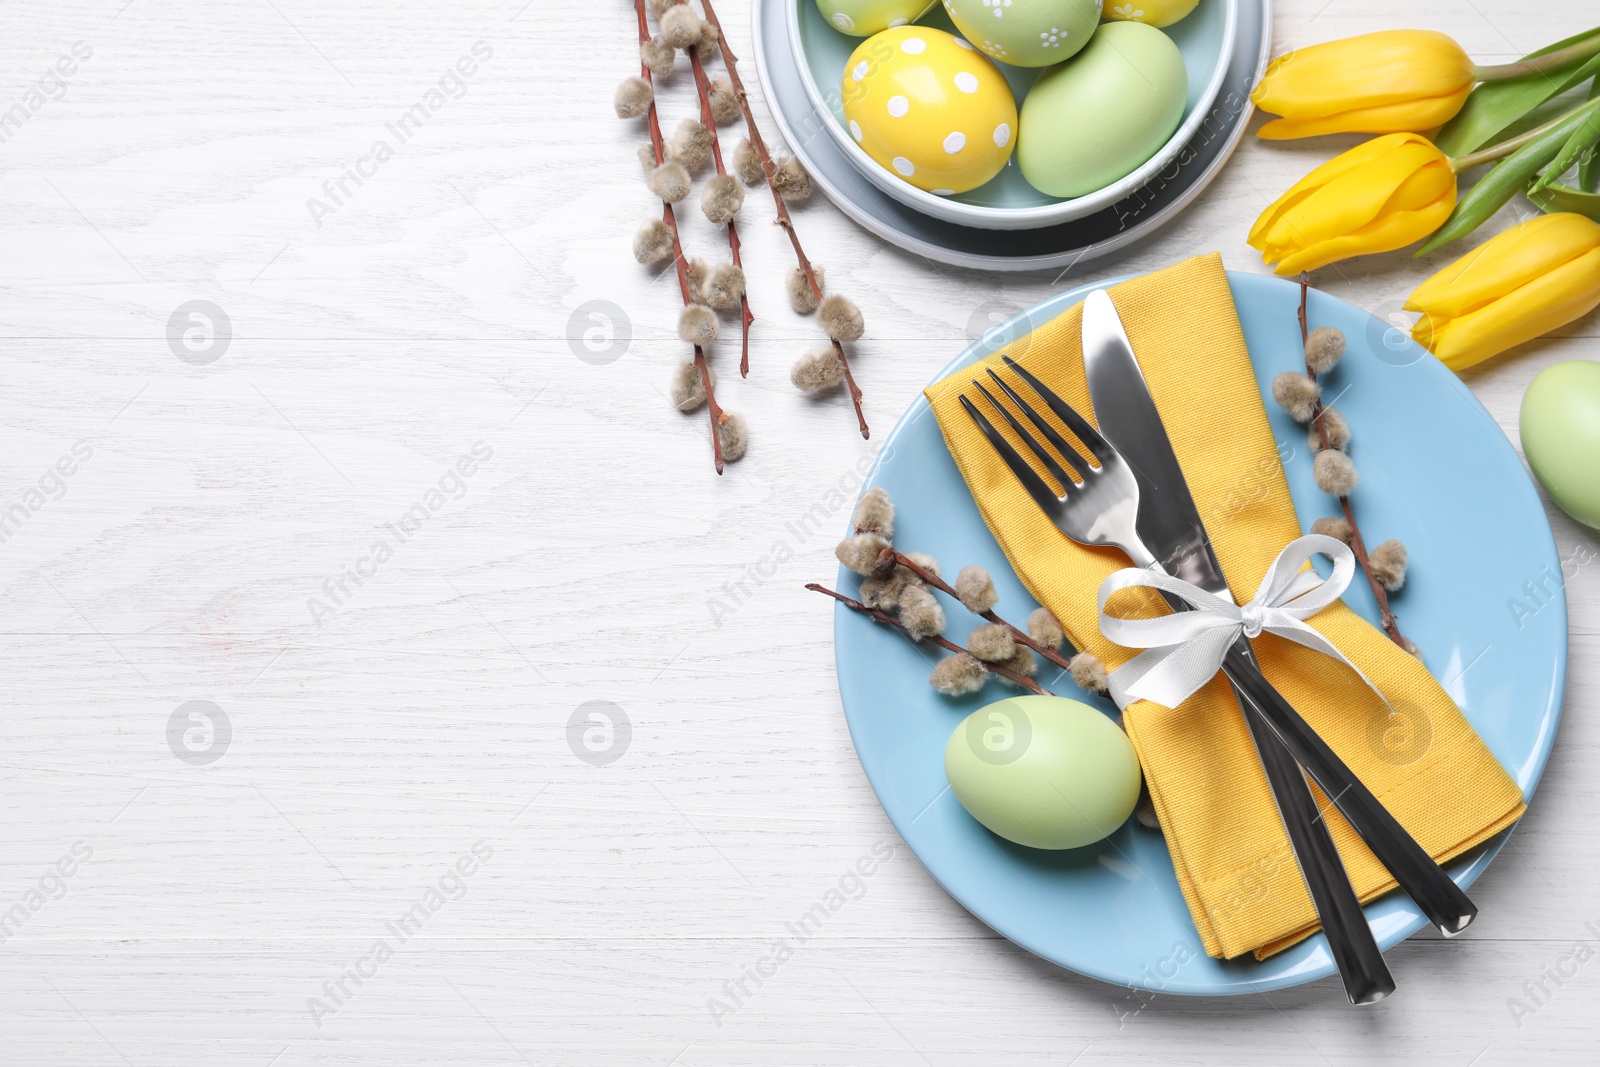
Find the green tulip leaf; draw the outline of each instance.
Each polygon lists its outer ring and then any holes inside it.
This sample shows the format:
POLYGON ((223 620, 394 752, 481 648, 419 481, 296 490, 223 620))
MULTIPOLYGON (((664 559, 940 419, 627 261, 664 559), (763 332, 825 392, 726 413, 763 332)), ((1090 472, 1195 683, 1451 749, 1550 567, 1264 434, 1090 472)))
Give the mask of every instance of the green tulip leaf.
POLYGON ((1530 200, 1546 213, 1571 212, 1584 215, 1600 223, 1600 193, 1588 192, 1560 184, 1550 184, 1538 190, 1529 190, 1527 194, 1530 200))
POLYGON ((1553 160, 1545 166, 1540 175, 1530 186, 1530 191, 1537 191, 1550 185, 1567 173, 1580 158, 1592 155, 1594 147, 1600 140, 1600 110, 1591 110, 1572 132, 1553 160))
MULTIPOLYGON (((1579 161, 1578 185, 1579 191, 1594 193, 1600 183, 1600 151, 1593 149, 1579 161)), ((1590 99, 1600 98, 1600 75, 1597 75, 1591 85, 1590 99)))
MULTIPOLYGON (((1480 148, 1546 101, 1577 86, 1587 79, 1600 73, 1600 55, 1557 69, 1478 85, 1469 95, 1461 111, 1445 125, 1434 139, 1438 147, 1449 156, 1465 155, 1480 148)), ((1600 33, 1599 27, 1555 43, 1522 58, 1532 59, 1593 37, 1600 33)))
POLYGON ((1580 108, 1501 160, 1460 198, 1450 216, 1415 254, 1421 256, 1470 233, 1490 217, 1518 191, 1526 187, 1537 173, 1553 160, 1576 129, 1594 112, 1600 109, 1600 99, 1580 108))

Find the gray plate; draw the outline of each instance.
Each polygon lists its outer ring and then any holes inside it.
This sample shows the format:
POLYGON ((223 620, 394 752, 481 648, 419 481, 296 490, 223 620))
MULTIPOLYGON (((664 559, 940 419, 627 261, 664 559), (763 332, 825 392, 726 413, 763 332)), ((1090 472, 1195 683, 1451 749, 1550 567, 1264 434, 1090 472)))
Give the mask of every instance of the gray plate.
POLYGON ((1034 230, 998 231, 967 227, 932 218, 892 199, 864 178, 828 135, 807 94, 791 42, 783 4, 798 0, 753 0, 753 33, 759 76, 770 107, 786 141, 819 186, 843 212, 872 233, 901 248, 952 265, 989 270, 1063 270, 1115 251, 1154 231, 1190 203, 1212 179, 1242 138, 1250 112, 1249 91, 1265 68, 1271 46, 1271 0, 1263 0, 1242 14, 1234 56, 1208 121, 1168 167, 1122 201, 1082 219, 1034 230))

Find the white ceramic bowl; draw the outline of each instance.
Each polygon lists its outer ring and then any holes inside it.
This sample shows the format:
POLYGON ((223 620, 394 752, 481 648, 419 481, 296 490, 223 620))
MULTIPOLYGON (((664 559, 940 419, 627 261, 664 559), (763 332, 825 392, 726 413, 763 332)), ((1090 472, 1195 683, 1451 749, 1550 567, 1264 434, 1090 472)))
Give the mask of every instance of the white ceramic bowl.
MULTIPOLYGON (((783 3, 789 23, 789 37, 812 109, 798 133, 803 139, 818 135, 831 138, 861 174, 891 197, 934 218, 970 227, 998 230, 1035 229, 1081 218, 1111 206, 1167 167, 1206 121, 1225 78, 1235 47, 1242 0, 1202 0, 1191 15, 1164 30, 1180 48, 1188 74, 1188 96, 1180 126, 1156 154, 1129 175, 1089 195, 1068 199, 1054 198, 1033 188, 1023 178, 1013 156, 1000 175, 975 190, 951 196, 938 196, 913 186, 876 164, 850 136, 844 122, 840 81, 850 55, 863 39, 842 34, 825 22, 813 0, 755 0, 759 4, 783 3)), ((998 62, 1020 103, 1042 70, 1012 67, 998 62)), ((918 23, 957 33, 941 5, 928 12, 918 23)))

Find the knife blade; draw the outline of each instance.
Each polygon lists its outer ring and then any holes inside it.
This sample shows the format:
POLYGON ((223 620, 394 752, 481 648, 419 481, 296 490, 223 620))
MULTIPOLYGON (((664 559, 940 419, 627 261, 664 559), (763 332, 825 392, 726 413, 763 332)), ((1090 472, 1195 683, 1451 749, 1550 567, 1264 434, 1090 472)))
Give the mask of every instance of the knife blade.
MULTIPOLYGON (((1123 453, 1152 503, 1147 526, 1144 506, 1139 510, 1139 533, 1150 535, 1150 551, 1173 563, 1180 575, 1213 592, 1226 593, 1227 587, 1184 476, 1112 300, 1103 290, 1090 294, 1084 309, 1084 354, 1089 390, 1103 435, 1123 453)), ((1461 933, 1477 914, 1477 907, 1262 674, 1245 638, 1240 637, 1224 666, 1232 683, 1246 694, 1246 721, 1260 717, 1322 789, 1430 921, 1447 937, 1461 933)))
MULTIPOLYGON (((1090 396, 1100 431, 1133 469, 1139 485, 1138 533, 1161 568, 1209 591, 1228 594, 1223 573, 1111 298, 1099 289, 1085 300, 1082 329, 1084 357, 1090 396)), ((1374 1003, 1396 987, 1302 769, 1258 712, 1250 695, 1235 683, 1235 691, 1290 844, 1322 926, 1349 999, 1354 1004, 1374 1003)), ((1173 597, 1173 608, 1187 607, 1173 597)))

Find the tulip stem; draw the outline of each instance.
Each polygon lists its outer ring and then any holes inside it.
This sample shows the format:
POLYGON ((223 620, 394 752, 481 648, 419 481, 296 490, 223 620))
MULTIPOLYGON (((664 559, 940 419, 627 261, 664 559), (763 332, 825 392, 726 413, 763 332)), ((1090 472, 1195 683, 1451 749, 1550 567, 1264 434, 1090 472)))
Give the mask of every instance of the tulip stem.
POLYGON ((1505 64, 1474 67, 1474 77, 1481 82, 1499 81, 1534 74, 1545 73, 1600 53, 1600 32, 1557 50, 1535 57, 1505 64))
POLYGON ((1600 98, 1595 98, 1539 126, 1506 140, 1463 156, 1449 158, 1448 162, 1454 172, 1459 173, 1470 168, 1505 157, 1530 142, 1572 119, 1575 115, 1594 111, 1600 104, 1600 98))

